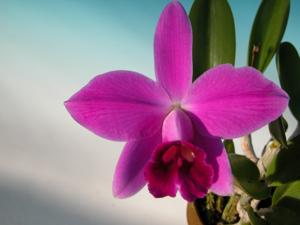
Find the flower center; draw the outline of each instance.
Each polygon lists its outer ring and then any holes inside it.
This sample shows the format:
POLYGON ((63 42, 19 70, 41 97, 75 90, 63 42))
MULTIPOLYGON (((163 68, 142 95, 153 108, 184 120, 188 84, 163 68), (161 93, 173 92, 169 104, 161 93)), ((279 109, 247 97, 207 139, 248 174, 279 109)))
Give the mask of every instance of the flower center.
POLYGON ((175 109, 181 109, 181 103, 179 102, 173 102, 172 105, 172 110, 175 109))
POLYGON ((180 151, 181 155, 184 159, 190 163, 192 163, 193 162, 195 158, 195 154, 191 149, 186 146, 182 145, 184 146, 181 146, 180 151))
POLYGON ((192 149, 184 145, 173 145, 170 147, 163 153, 162 160, 164 164, 168 164, 172 162, 173 161, 177 160, 177 163, 178 167, 181 167, 183 163, 182 159, 188 163, 193 163, 193 162, 195 158, 195 154, 192 149))
POLYGON ((156 148, 152 156, 152 158, 145 168, 145 177, 148 182, 149 191, 156 197, 172 196, 173 198, 176 194, 178 188, 181 194, 186 200, 191 201, 204 196, 211 185, 212 184, 213 172, 212 166, 207 163, 205 159, 207 154, 204 151, 190 143, 179 141, 172 142, 164 143, 156 148))

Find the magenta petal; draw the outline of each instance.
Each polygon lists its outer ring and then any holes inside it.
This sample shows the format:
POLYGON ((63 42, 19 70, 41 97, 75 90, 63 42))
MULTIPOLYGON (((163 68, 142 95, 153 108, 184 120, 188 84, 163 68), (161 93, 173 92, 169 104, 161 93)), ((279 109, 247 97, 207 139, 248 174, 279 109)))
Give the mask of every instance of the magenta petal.
POLYGON ((160 132, 154 136, 150 138, 133 141, 128 142, 125 146, 120 157, 116 167, 113 182, 113 192, 114 196, 120 198, 124 198, 129 197, 133 195, 143 188, 146 182, 144 176, 144 168, 146 164, 150 159, 152 153, 156 147, 161 141, 161 134, 160 132))
POLYGON ((200 136, 197 136, 194 141, 199 147, 205 151, 207 156, 206 160, 212 167, 214 171, 214 176, 211 188, 210 187, 211 191, 219 195, 225 196, 233 194, 233 178, 230 165, 226 151, 221 140, 216 138, 212 138, 200 136))
POLYGON ((178 140, 187 141, 191 141, 193 138, 193 127, 190 119, 185 112, 180 109, 174 109, 165 119, 163 123, 162 134, 163 142, 169 142, 178 140))
POLYGON ((167 91, 173 100, 180 100, 185 94, 192 81, 192 32, 189 19, 182 5, 178 1, 173 1, 167 5, 161 15, 156 30, 154 44, 156 78, 167 91))
POLYGON ((230 65, 221 65, 207 71, 199 78, 195 82, 183 104, 184 109, 189 111, 199 118, 205 128, 211 135, 226 138, 234 138, 248 134, 258 129, 277 118, 283 113, 287 106, 288 102, 288 95, 281 89, 272 82, 263 77, 261 73, 253 68, 247 67, 236 69, 230 65))
POLYGON ((77 93, 64 103, 66 107, 74 119, 80 124, 98 135, 108 139, 117 140, 124 140, 137 139, 151 136, 160 129, 164 118, 166 114, 169 110, 170 100, 166 93, 157 83, 142 75, 134 72, 124 71, 114 71, 96 77, 77 93))
MULTIPOLYGON (((218 175, 214 177, 216 179, 213 183, 211 187, 211 191, 219 195, 224 196, 232 195, 233 193, 233 178, 230 164, 226 150, 223 148, 220 155, 215 159, 218 166, 218 175)), ((213 153, 208 153, 208 155, 214 155, 213 154, 213 153)), ((212 156, 208 157, 212 158, 212 156)), ((210 160, 213 161, 215 160, 210 160)))

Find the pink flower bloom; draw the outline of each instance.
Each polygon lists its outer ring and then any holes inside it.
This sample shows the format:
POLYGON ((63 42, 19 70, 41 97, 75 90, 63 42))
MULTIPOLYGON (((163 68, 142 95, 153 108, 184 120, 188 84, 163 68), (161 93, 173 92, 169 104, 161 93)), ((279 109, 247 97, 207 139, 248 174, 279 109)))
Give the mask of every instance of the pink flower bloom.
POLYGON ((155 197, 175 196, 178 189, 186 201, 192 201, 205 195, 208 190, 220 195, 228 195, 232 193, 232 177, 230 165, 220 138, 235 138, 249 133, 276 119, 286 108, 288 101, 288 95, 273 83, 263 77, 261 73, 251 67, 245 67, 236 69, 230 65, 221 65, 207 71, 192 84, 192 31, 188 17, 181 4, 176 1, 172 1, 166 7, 162 13, 156 29, 154 47, 156 82, 136 72, 124 71, 112 71, 96 77, 78 92, 65 102, 65 106, 75 120, 80 124, 98 135, 108 139, 127 142, 121 155, 116 168, 113 184, 113 194, 121 199, 136 194, 147 182, 149 190, 155 197))

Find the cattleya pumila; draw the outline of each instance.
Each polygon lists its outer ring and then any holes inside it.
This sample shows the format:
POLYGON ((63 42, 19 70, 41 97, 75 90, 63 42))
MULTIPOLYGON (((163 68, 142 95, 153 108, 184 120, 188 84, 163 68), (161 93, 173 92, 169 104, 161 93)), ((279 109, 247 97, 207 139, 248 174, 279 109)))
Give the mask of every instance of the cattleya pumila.
POLYGON ((263 126, 279 117, 287 106, 288 100, 287 94, 273 83, 263 77, 260 72, 250 67, 236 68, 228 64, 218 66, 207 71, 192 84, 192 32, 190 22, 184 9, 178 1, 172 1, 165 8, 160 17, 155 33, 154 50, 156 82, 139 73, 127 71, 113 71, 97 76, 78 92, 65 102, 65 106, 73 118, 80 124, 100 136, 112 140, 127 142, 116 167, 113 184, 113 192, 116 197, 123 198, 136 194, 147 182, 149 191, 156 197, 175 196, 178 189, 185 200, 191 201, 204 196, 209 190, 220 195, 230 195, 233 189, 231 168, 221 138, 234 138, 245 135, 263 126))

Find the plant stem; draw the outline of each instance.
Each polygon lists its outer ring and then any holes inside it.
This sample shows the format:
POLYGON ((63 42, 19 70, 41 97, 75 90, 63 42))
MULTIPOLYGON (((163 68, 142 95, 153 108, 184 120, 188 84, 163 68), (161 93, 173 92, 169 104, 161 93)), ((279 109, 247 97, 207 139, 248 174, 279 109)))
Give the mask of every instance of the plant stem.
POLYGON ((243 137, 242 136, 241 145, 242 149, 247 158, 248 158, 252 161, 256 163, 258 160, 257 156, 256 155, 253 147, 251 134, 250 134, 248 135, 247 135, 243 137))
POLYGON ((264 178, 266 170, 266 169, 270 164, 275 156, 277 155, 280 150, 280 145, 276 140, 272 140, 272 138, 267 144, 263 150, 261 158, 258 160, 257 165, 260 172, 261 178, 264 178))
POLYGON ((239 201, 240 197, 238 195, 234 195, 230 197, 229 201, 225 207, 222 216, 222 220, 226 221, 228 223, 234 223, 237 219, 238 212, 237 211, 237 205, 239 201))

